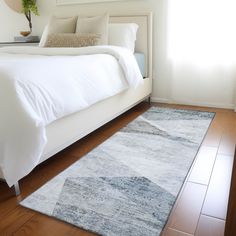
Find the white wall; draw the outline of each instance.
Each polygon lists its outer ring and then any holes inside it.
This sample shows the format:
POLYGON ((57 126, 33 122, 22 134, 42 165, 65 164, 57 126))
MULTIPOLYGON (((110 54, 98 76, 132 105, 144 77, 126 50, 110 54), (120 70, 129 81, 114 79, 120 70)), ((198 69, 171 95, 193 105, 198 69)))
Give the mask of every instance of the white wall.
MULTIPOLYGON (((212 85, 208 86, 213 88, 208 90, 203 90, 201 96, 192 96, 191 91, 195 91, 195 89, 201 90, 201 87, 197 88, 198 83, 188 86, 188 92, 184 97, 183 94, 179 94, 172 90, 172 77, 171 67, 168 62, 166 56, 166 50, 167 9, 168 0, 141 0, 121 2, 102 3, 82 5, 56 6, 56 0, 37 0, 40 13, 40 17, 33 17, 33 26, 34 34, 40 35, 51 14, 60 15, 76 15, 80 13, 94 15, 107 11, 111 13, 124 13, 152 11, 154 14, 154 43, 153 47, 154 53, 154 76, 153 101, 173 102, 177 102, 201 105, 217 106, 220 107, 233 108, 234 100, 234 82, 218 80, 216 85, 212 80, 212 85), (228 89, 226 90, 222 91, 222 85, 228 89)), ((3 1, 0 1, 0 20, 1 24, 0 35, 0 41, 12 41, 13 37, 20 31, 27 29, 27 23, 23 16, 12 11, 5 5, 3 1)))

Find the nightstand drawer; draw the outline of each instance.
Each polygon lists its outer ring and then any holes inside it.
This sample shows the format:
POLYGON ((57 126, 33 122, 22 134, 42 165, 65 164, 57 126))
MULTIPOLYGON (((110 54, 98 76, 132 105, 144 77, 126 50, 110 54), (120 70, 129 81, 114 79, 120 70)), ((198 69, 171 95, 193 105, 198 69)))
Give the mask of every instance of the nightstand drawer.
POLYGON ((39 44, 39 42, 1 42, 0 45, 0 47, 4 47, 15 46, 38 46, 39 44))

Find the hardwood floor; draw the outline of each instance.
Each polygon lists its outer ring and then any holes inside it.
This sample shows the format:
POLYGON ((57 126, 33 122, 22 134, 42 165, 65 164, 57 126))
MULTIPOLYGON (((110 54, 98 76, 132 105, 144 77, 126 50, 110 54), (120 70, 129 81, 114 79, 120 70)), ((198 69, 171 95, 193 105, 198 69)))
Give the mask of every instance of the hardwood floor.
MULTIPOLYGON (((234 162, 232 177, 231 184, 229 201, 227 214, 225 230, 225 235, 228 236, 235 236, 236 234, 236 212, 236 200, 235 202, 236 196, 236 162, 234 162)), ((235 153, 235 158, 236 156, 236 151, 235 153)))
MULTIPOLYGON (((232 167, 236 138, 236 114, 232 111, 223 109, 203 108, 187 106, 156 104, 152 105, 189 109, 193 109, 216 112, 216 115, 201 146, 195 161, 188 175, 167 223, 162 236, 224 236, 224 231, 232 167)), ((27 196, 63 170, 79 159, 88 152, 108 138, 125 125, 149 108, 148 103, 142 103, 118 118, 84 138, 39 166, 29 175, 20 181, 22 194, 18 197, 14 197, 14 191, 8 188, 5 183, 0 182, 0 235, 45 236, 63 235, 72 236, 78 235, 83 236, 95 235, 63 222, 22 207, 18 205, 19 201, 27 196)))

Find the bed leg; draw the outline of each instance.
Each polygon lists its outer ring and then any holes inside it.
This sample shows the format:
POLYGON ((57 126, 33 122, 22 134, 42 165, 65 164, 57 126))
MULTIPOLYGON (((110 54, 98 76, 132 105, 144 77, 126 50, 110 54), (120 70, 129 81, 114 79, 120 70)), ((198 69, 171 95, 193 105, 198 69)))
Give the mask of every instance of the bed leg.
POLYGON ((148 97, 148 104, 151 105, 151 97, 148 97))
POLYGON ((15 185, 14 183, 14 188, 16 196, 19 196, 21 194, 20 191, 19 183, 18 181, 15 185))

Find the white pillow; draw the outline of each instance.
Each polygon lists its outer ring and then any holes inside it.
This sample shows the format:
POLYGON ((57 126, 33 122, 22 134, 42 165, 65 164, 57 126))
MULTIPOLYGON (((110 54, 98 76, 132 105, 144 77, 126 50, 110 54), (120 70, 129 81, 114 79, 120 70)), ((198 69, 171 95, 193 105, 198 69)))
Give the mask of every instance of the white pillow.
POLYGON ((109 24, 108 43, 109 45, 113 45, 118 46, 129 48, 133 53, 135 49, 135 43, 136 39, 137 31, 139 27, 136 23, 111 23, 109 24))
POLYGON ((47 38, 49 34, 62 33, 75 33, 77 17, 73 17, 61 18, 53 16, 50 20, 48 24, 45 28, 39 44, 40 47, 44 47, 47 40, 47 38))
POLYGON ((85 17, 79 16, 77 22, 76 29, 76 33, 83 34, 97 34, 101 36, 101 40, 100 40, 99 44, 103 45, 107 45, 108 43, 108 28, 109 16, 106 12, 106 14, 100 16, 90 17, 85 17))

